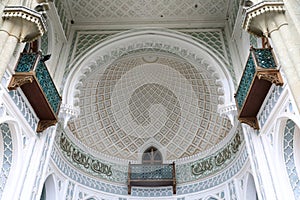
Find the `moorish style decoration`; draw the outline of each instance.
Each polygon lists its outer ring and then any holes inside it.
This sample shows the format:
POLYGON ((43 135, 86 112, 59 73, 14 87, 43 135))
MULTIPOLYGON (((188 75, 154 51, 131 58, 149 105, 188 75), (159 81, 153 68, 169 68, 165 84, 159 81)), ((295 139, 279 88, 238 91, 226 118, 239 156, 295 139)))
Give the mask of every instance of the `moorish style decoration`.
POLYGON ((93 158, 87 154, 82 152, 82 151, 74 147, 72 143, 66 137, 62 132, 60 140, 60 145, 61 149, 65 152, 67 157, 71 159, 72 161, 85 168, 89 168, 94 172, 100 174, 104 174, 108 176, 112 176, 112 171, 111 166, 103 163, 93 158))
MULTIPOLYGON (((268 25, 270 23, 270 19, 274 18, 275 13, 276 14, 281 14, 285 12, 284 3, 282 2, 270 2, 265 1, 258 3, 255 5, 250 7, 246 10, 245 17, 243 23, 243 28, 248 32, 258 37, 267 36, 270 31, 272 31, 268 25)), ((283 21, 281 25, 285 24, 287 23, 283 21)))
POLYGON ((173 190, 173 194, 176 194, 176 179, 175 164, 174 162, 171 164, 130 164, 129 162, 128 173, 128 194, 131 194, 131 188, 132 186, 153 187, 168 186, 172 186, 173 190))
POLYGON ((199 176, 203 174, 208 171, 213 171, 213 168, 216 166, 220 166, 222 165, 228 160, 236 153, 237 153, 242 142, 241 137, 239 134, 236 134, 234 138, 229 145, 219 152, 214 156, 212 156, 206 159, 201 160, 191 166, 192 175, 199 176))
POLYGON ((238 118, 241 123, 245 123, 249 125, 255 129, 259 129, 258 121, 256 117, 266 96, 268 93, 270 88, 273 83, 278 86, 283 86, 283 80, 279 71, 271 48, 262 48, 258 49, 251 47, 249 56, 241 79, 235 97, 238 110, 239 113, 238 118))
POLYGON ((46 20, 42 14, 42 13, 36 11, 23 6, 6 6, 3 11, 3 13, 2 18, 5 20, 9 20, 13 22, 11 23, 18 24, 21 19, 22 21, 22 25, 21 42, 28 42, 36 40, 37 38, 41 36, 47 31, 47 27, 46 20))
POLYGON ((50 75, 48 70, 45 64, 44 57, 41 53, 37 53, 21 53, 15 69, 15 73, 12 77, 8 87, 9 90, 14 90, 20 87, 31 105, 37 116, 40 120, 36 131, 41 132, 51 126, 56 124, 58 120, 57 117, 59 109, 61 102, 61 98, 50 75))

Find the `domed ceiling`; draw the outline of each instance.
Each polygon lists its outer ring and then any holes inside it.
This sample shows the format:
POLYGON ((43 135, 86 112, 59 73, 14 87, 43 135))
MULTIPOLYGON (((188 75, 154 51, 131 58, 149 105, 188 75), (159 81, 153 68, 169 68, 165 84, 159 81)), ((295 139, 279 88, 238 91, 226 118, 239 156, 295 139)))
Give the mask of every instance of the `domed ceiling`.
POLYGON ((226 137, 231 128, 230 121, 220 116, 217 110, 219 96, 222 95, 218 89, 217 80, 211 71, 208 71, 205 62, 198 66, 194 66, 185 60, 169 53, 151 51, 147 52, 137 52, 121 57, 107 67, 100 66, 84 78, 80 87, 79 103, 80 111, 79 117, 70 121, 68 127, 83 144, 102 154, 120 159, 133 160, 138 160, 140 154, 148 147, 153 145, 163 152, 164 160, 174 160, 188 157, 202 152, 211 149, 226 137))

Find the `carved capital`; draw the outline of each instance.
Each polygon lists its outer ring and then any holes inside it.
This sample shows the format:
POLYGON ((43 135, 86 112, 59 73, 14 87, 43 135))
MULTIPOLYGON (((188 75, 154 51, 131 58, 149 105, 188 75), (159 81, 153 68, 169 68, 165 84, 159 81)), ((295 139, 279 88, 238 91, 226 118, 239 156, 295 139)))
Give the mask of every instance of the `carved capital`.
POLYGON ((61 118, 64 122, 64 127, 66 127, 68 122, 70 119, 78 116, 80 112, 80 109, 77 107, 71 106, 73 105, 65 104, 61 104, 60 109, 59 118, 61 118))
MULTIPOLYGON (((5 22, 5 20, 9 20, 13 21, 15 25, 17 25, 22 26, 22 30, 21 35, 19 39, 22 42, 28 42, 36 40, 36 39, 44 34, 47 30, 46 20, 42 14, 36 11, 23 6, 6 6, 3 11, 2 19, 3 18, 5 22)), ((10 30, 4 30, 9 33, 10 33, 10 30)), ((20 36, 15 36, 18 37, 20 36)))
POLYGON ((219 105, 218 108, 218 112, 219 112, 221 116, 227 116, 231 122, 232 125, 234 125, 234 119, 237 114, 237 108, 235 104, 231 104, 227 105, 219 105))
POLYGON ((18 87, 20 87, 25 84, 30 83, 32 83, 34 80, 34 75, 32 73, 28 72, 29 73, 25 73, 15 74, 13 75, 9 84, 8 87, 9 90, 14 90, 18 87))
POLYGON ((259 79, 266 80, 272 83, 273 83, 278 86, 282 86, 283 84, 283 80, 279 71, 280 70, 272 70, 268 71, 259 71, 257 72, 257 76, 259 79))
MULTIPOLYGON (((273 20, 274 16, 285 13, 284 3, 282 2, 261 2, 248 8, 246 11, 245 17, 243 23, 243 27, 246 31, 255 35, 259 37, 266 36, 268 36, 270 29, 269 31, 271 25, 270 20, 273 20)), ((281 26, 283 24, 281 24, 277 26, 281 26)))
POLYGON ((43 132, 45 130, 49 127, 55 125, 57 122, 57 120, 40 120, 38 124, 36 132, 37 130, 38 134, 39 132, 43 132))
POLYGON ((256 117, 239 117, 239 121, 242 123, 244 123, 250 126, 256 130, 259 130, 259 126, 258 121, 256 117))

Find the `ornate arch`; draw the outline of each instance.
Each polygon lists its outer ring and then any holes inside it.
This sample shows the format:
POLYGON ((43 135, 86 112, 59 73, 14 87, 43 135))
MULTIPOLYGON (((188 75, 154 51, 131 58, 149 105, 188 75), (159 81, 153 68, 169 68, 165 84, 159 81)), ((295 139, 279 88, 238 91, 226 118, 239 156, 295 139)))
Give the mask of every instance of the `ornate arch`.
MULTIPOLYGON (((5 185, 15 185, 18 187, 17 181, 20 173, 20 169, 19 166, 22 156, 20 152, 22 145, 21 130, 17 122, 10 117, 6 116, 0 118, 0 127, 1 141, 2 139, 1 146, 3 150, 0 150, 1 154, 1 168, 0 175, 2 178, 2 186, 4 186, 0 188, 0 199, 3 195, 6 196, 6 194, 5 185)), ((16 187, 16 193, 18 190, 16 187)), ((13 193, 8 195, 14 195, 13 193)))
POLYGON ((123 56, 138 51, 143 51, 149 49, 158 52, 167 52, 185 60, 195 66, 200 66, 216 79, 216 83, 218 86, 218 91, 220 95, 218 100, 220 105, 232 105, 234 102, 233 98, 234 88, 232 78, 223 61, 206 47, 183 34, 173 31, 160 29, 154 30, 141 29, 139 30, 130 31, 119 34, 112 38, 101 43, 81 56, 81 58, 71 63, 72 69, 68 75, 64 87, 63 100, 63 104, 75 106, 78 101, 77 97, 79 92, 78 88, 81 84, 81 82, 88 74, 93 73, 95 69, 101 68, 105 68, 112 63, 123 56))

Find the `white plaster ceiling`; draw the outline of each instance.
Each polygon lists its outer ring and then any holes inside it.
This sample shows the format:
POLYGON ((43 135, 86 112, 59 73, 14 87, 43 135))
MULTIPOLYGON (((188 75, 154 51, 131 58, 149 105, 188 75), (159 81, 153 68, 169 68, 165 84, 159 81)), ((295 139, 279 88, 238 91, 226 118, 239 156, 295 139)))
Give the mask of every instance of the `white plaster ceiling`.
MULTIPOLYGON (((189 157, 208 150, 218 145, 228 134, 231 128, 230 120, 220 116, 217 110, 220 97, 223 98, 223 91, 219 89, 218 81, 215 75, 204 66, 195 66, 178 56, 160 52, 146 52, 122 57, 105 67, 101 66, 80 80, 80 87, 76 88, 79 92, 78 100, 75 106, 80 106, 80 115, 68 123, 68 127, 77 138, 85 145, 100 153, 111 157, 129 160, 138 160, 143 149, 150 145, 154 145, 164 153, 164 160, 174 160, 189 157)), ((74 22, 73 29, 96 29, 118 28, 123 29, 143 26, 150 27, 162 26, 166 28, 207 28, 224 26, 228 10, 229 0, 80 0, 63 0, 64 5, 69 9, 69 16, 74 22)))
POLYGON ((79 88, 80 92, 78 105, 81 112, 78 118, 71 120, 68 126, 75 136, 83 143, 96 151, 109 156, 122 159, 137 160, 142 148, 153 143, 164 152, 165 160, 172 160, 189 157, 212 148, 222 141, 228 134, 231 128, 229 120, 220 116, 217 110, 219 95, 216 79, 205 66, 194 66, 184 60, 173 55, 161 52, 148 52, 124 56, 105 68, 100 68, 87 75, 79 88))
POLYGON ((228 8, 229 0, 64 0, 64 4, 69 8, 70 12, 69 14, 71 19, 75 22, 74 25, 81 25, 79 26, 88 25, 120 25, 124 26, 129 25, 134 25, 147 26, 155 24, 157 25, 162 24, 168 25, 181 24, 181 26, 187 26, 193 24, 197 24, 198 27, 204 24, 212 26, 215 24, 221 25, 225 23, 228 8))

